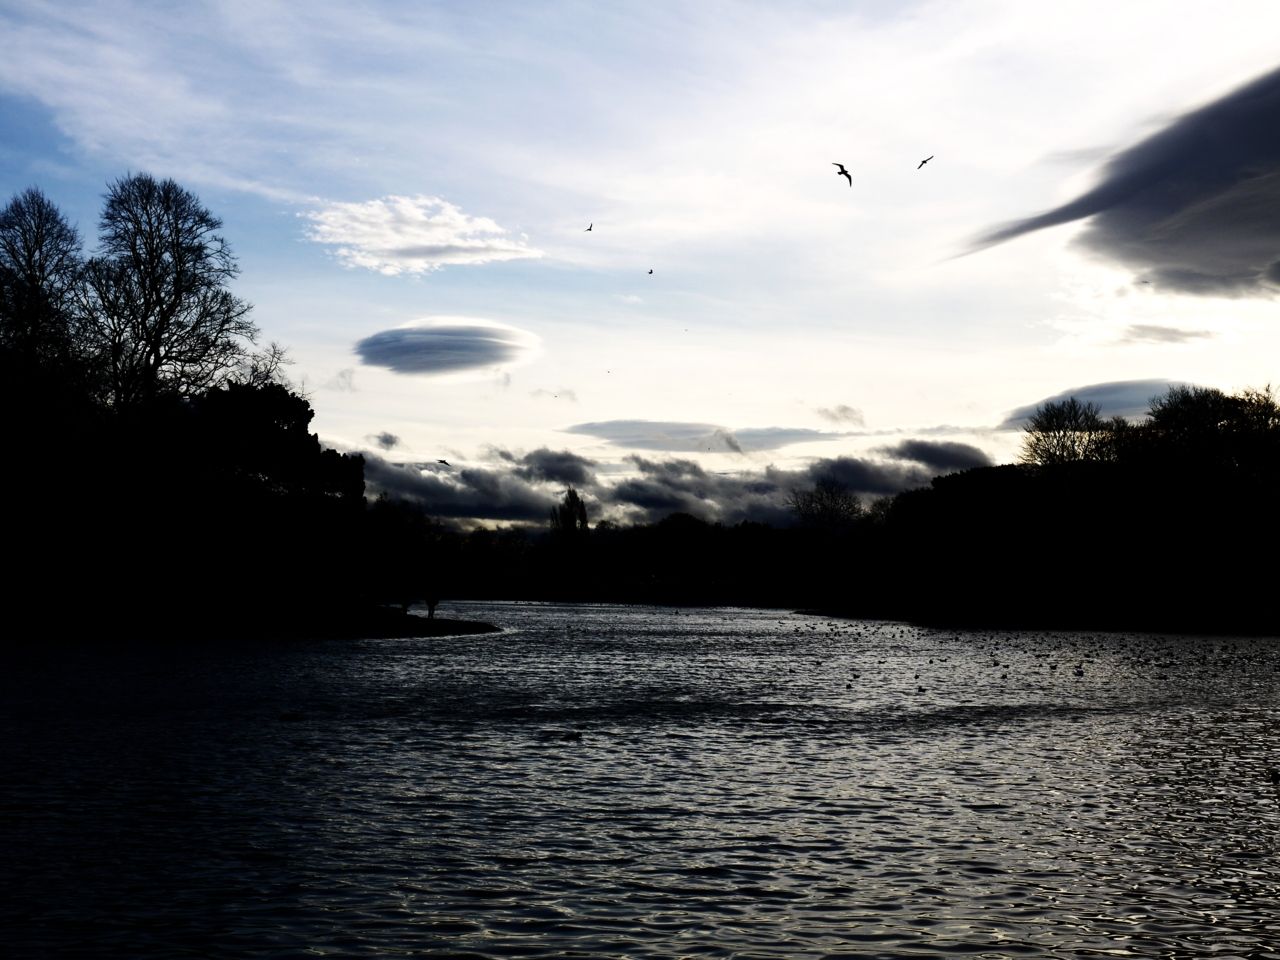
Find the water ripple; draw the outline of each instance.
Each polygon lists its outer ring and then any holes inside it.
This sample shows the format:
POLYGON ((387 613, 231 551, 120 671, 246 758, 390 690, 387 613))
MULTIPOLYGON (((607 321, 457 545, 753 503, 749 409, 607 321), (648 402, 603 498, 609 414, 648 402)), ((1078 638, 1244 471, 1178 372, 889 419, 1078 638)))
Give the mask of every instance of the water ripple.
POLYGON ((8 956, 174 956, 727 957, 1280 957, 1280 868, 1276 867, 1280 798, 1267 770, 1280 764, 1277 658, 1273 640, 1108 634, 955 632, 764 611, 495 604, 450 611, 502 623, 505 633, 480 637, 319 643, 270 649, 191 650, 142 661, 91 655, 25 663, 1 680, 6 728, 0 801, 0 911, 8 956))

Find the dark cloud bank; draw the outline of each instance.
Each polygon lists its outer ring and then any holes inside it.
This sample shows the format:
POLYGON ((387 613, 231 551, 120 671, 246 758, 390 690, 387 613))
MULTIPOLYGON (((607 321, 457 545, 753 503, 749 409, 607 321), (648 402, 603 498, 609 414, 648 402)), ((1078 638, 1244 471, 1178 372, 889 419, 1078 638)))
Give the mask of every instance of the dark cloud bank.
POLYGON ((1108 160, 1100 183, 1082 196, 1056 209, 996 228, 975 242, 976 250, 1045 228, 1085 218, 1092 218, 1079 240, 1086 248, 1128 266, 1156 288, 1187 293, 1238 296, 1273 295, 1280 291, 1280 68, 1202 108, 1184 116, 1160 132, 1108 160))
POLYGON ((925 485, 938 473, 990 464, 983 451, 963 444, 912 440, 885 449, 887 460, 841 457, 821 459, 800 470, 788 471, 770 467, 756 473, 711 473, 692 459, 652 459, 633 454, 625 458, 627 469, 635 475, 611 484, 597 477, 598 463, 573 453, 542 448, 520 456, 503 449, 492 450, 495 468, 452 470, 433 464, 396 464, 366 453, 366 481, 370 495, 385 494, 417 503, 430 514, 443 518, 491 520, 543 524, 569 484, 583 494, 594 522, 607 516, 630 522, 654 522, 676 511, 727 524, 749 521, 787 527, 795 519, 787 500, 794 492, 826 482, 870 499, 925 485))

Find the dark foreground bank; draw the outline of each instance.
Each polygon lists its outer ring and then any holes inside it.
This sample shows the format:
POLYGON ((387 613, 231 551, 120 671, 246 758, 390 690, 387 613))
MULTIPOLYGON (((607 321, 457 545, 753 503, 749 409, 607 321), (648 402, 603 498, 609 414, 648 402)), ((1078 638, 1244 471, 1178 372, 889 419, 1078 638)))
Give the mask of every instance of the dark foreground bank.
POLYGON ((455 636, 501 632, 501 628, 485 622, 436 617, 432 618, 398 610, 374 609, 326 623, 314 622, 297 626, 287 636, 303 639, 377 639, 455 636))

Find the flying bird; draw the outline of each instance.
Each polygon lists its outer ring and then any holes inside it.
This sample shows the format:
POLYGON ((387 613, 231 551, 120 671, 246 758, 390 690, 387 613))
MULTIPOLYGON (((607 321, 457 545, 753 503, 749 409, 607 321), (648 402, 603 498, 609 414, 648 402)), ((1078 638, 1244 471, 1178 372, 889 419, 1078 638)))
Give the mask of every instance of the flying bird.
POLYGON ((591 222, 584 232, 591 232, 593 228, 593 222, 591 222))
POLYGON ((648 274, 651 275, 654 273, 654 272, 652 268, 648 270, 648 274))
POLYGON ((919 162, 917 170, 921 169, 927 163, 934 158, 934 155, 930 155, 930 156, 919 162))
POLYGON ((852 185, 852 179, 850 174, 842 163, 833 162, 839 169, 836 174, 844 177, 848 180, 850 188, 852 185))
POLYGON ((447 460, 440 459, 436 459, 438 464, 442 464, 446 466, 450 466, 450 465, 447 460))

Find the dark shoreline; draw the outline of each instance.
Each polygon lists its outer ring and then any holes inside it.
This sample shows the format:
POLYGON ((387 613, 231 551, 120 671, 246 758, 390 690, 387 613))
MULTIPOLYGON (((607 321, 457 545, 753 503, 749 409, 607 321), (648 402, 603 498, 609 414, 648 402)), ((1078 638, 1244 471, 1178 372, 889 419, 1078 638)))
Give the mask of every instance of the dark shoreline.
POLYGON ((383 639, 475 635, 501 632, 501 628, 490 623, 437 617, 431 618, 397 610, 377 609, 345 617, 324 625, 303 626, 291 635, 300 639, 383 639))

